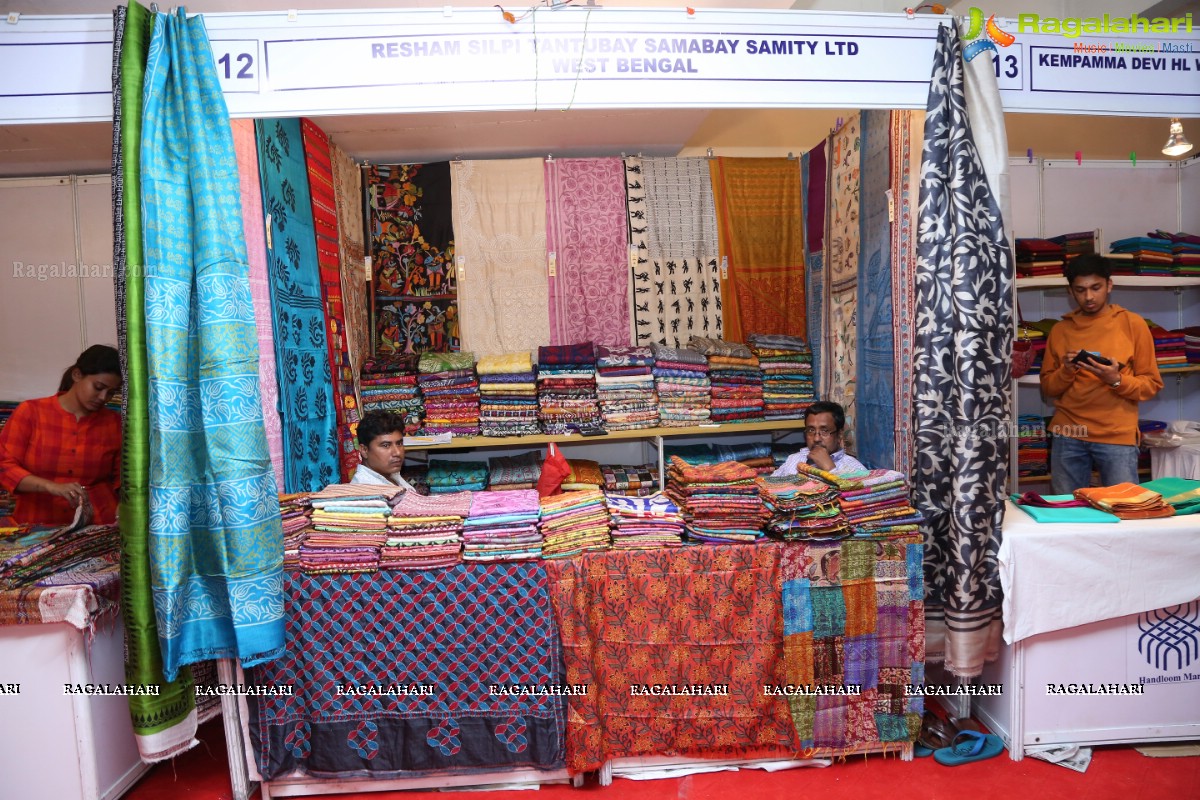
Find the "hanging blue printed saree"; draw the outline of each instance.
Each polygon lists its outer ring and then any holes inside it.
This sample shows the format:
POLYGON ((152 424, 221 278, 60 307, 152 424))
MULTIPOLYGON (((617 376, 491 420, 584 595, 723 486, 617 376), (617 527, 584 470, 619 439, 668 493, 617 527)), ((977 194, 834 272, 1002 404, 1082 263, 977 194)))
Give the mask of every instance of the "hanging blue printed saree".
POLYGON ((149 388, 151 582, 165 678, 173 680, 181 666, 212 658, 238 658, 245 666, 274 659, 283 652, 282 535, 276 485, 267 450, 259 391, 257 342, 241 216, 238 175, 229 121, 202 18, 187 19, 182 11, 156 16, 146 68, 142 136, 142 206, 144 218, 146 339, 149 388))

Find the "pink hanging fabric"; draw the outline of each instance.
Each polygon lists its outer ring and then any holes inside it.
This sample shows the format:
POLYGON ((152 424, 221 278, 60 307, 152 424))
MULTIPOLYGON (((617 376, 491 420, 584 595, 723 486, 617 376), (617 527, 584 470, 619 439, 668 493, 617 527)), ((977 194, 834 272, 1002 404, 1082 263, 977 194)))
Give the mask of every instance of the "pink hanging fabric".
POLYGON ((553 346, 582 341, 591 341, 613 346, 632 345, 629 310, 629 263, 624 164, 619 158, 591 159, 558 159, 546 161, 545 168, 547 223, 547 253, 553 253, 553 273, 549 278, 550 341, 553 346))
POLYGON ((249 264, 249 280, 254 309, 259 351, 259 376, 263 415, 269 453, 279 492, 284 490, 283 447, 282 423, 279 411, 279 394, 276 373, 274 338, 264 232, 264 219, 259 175, 257 147, 253 120, 231 120, 235 153, 238 165, 243 225, 249 264))

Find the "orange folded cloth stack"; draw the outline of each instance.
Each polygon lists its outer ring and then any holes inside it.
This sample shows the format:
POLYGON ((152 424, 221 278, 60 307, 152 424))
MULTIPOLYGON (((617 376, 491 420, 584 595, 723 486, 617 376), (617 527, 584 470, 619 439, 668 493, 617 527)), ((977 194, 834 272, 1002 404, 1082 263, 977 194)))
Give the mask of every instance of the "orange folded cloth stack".
POLYGON ((1161 494, 1141 486, 1127 482, 1105 487, 1095 487, 1076 490, 1074 496, 1099 509, 1113 514, 1122 519, 1145 519, 1171 516, 1175 513, 1173 507, 1165 503, 1161 494))

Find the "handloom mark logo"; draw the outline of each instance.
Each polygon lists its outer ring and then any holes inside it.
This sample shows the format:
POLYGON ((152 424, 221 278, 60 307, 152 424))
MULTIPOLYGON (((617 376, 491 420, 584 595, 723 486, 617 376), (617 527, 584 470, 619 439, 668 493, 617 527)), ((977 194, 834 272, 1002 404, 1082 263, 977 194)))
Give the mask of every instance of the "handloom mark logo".
POLYGON ((1200 656, 1200 600, 1192 603, 1168 607, 1139 615, 1138 626, 1142 632, 1138 640, 1138 651, 1145 657, 1148 664, 1159 670, 1168 670, 1172 654, 1176 661, 1176 669, 1187 667, 1200 656))
POLYGON ((985 24, 983 11, 975 7, 970 7, 967 32, 962 35, 962 40, 971 42, 963 49, 963 57, 966 61, 970 61, 979 54, 986 51, 998 52, 996 45, 1007 47, 1015 42, 1015 36, 1000 28, 995 19, 995 14, 988 16, 985 24), (979 39, 982 34, 985 38, 979 39))

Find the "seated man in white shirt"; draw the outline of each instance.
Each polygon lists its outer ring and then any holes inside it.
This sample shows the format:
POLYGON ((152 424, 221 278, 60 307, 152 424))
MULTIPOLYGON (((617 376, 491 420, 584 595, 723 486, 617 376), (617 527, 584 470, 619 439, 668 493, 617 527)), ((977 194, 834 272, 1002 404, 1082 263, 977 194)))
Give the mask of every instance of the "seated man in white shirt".
POLYGON ((351 480, 351 484, 396 485, 410 491, 415 490, 400 476, 405 457, 405 449, 403 444, 404 422, 400 415, 384 411, 373 411, 365 414, 359 424, 357 430, 361 462, 351 480))
POLYGON ((867 470, 864 465, 844 450, 842 439, 845 425, 845 413, 841 405, 835 402, 819 401, 811 405, 805 412, 805 435, 806 447, 791 456, 774 472, 773 477, 797 475, 797 464, 804 463, 835 474, 843 474, 867 470))

